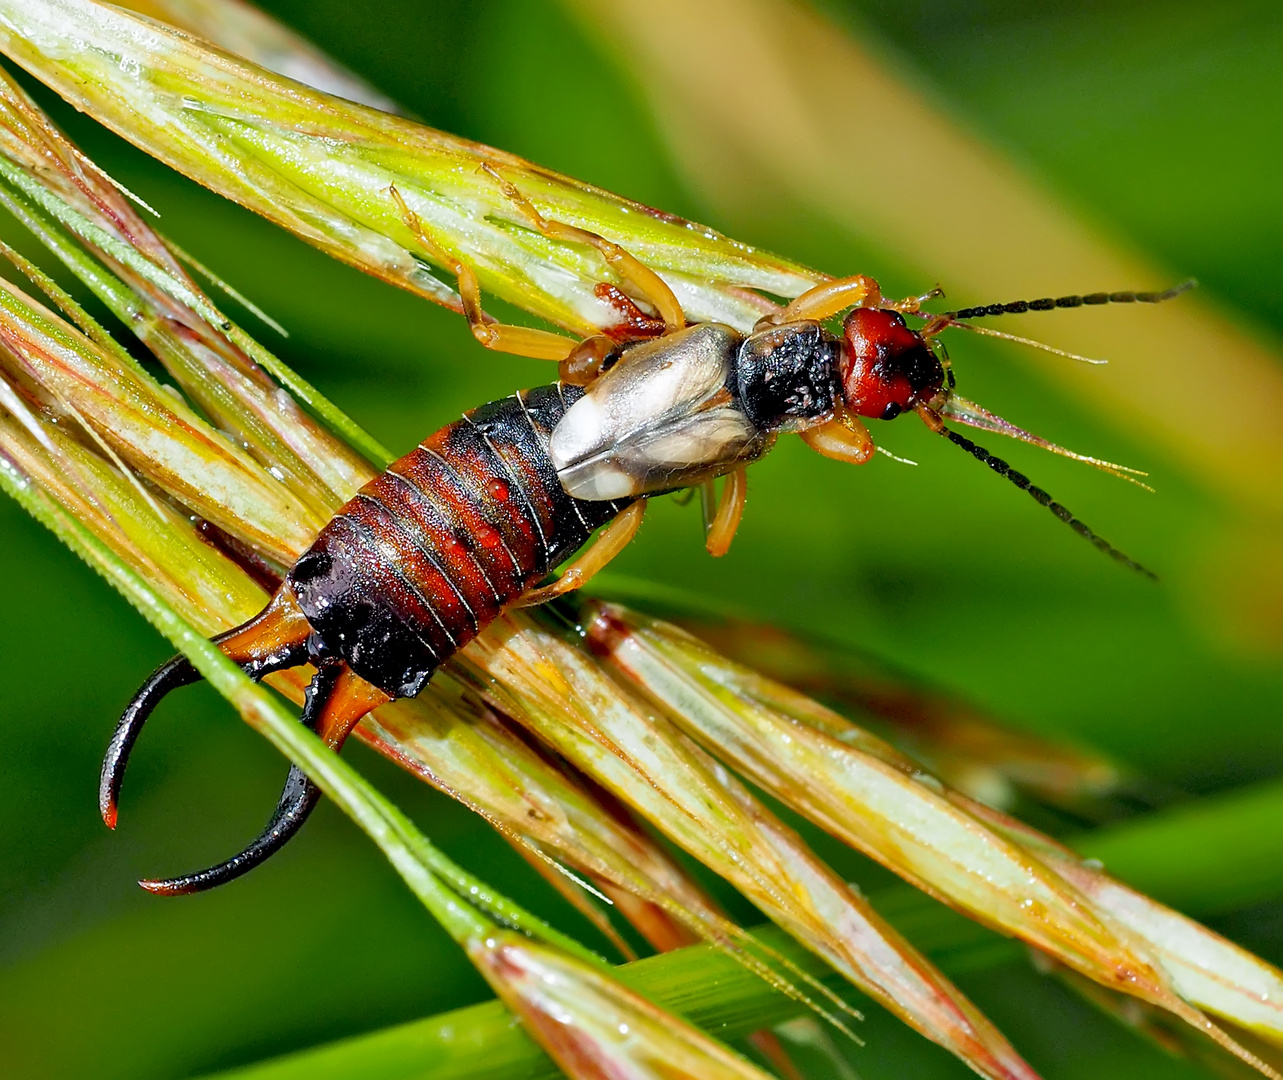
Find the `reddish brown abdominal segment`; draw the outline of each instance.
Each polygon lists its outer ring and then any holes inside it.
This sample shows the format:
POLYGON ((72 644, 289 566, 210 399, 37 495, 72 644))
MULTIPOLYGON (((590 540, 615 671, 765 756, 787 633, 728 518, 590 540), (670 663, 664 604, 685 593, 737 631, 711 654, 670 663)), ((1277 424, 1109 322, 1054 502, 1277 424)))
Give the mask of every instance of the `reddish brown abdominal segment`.
POLYGON ((372 482, 335 517, 288 576, 300 606, 324 647, 392 697, 417 694, 436 667, 474 637, 505 605, 517 599, 626 504, 575 501, 565 493, 547 456, 547 438, 574 391, 553 385, 484 406, 438 432, 372 482))
MULTIPOLYGON (((416 565, 424 568, 424 574, 412 574, 421 586, 430 581, 449 589, 465 601, 480 624, 498 614, 498 602, 495 588, 474 554, 476 540, 437 502, 426 496, 418 485, 406 479, 402 473, 390 471, 381 478, 378 494, 380 503, 395 522, 396 533, 416 552, 412 557, 416 565), (419 527, 411 532, 400 524, 406 521, 416 521, 419 527)), ((404 467, 407 459, 397 465, 404 467)))
POLYGON ((396 502, 399 511, 423 522, 425 530, 437 537, 443 548, 443 555, 456 573, 470 580, 469 595, 478 595, 483 580, 495 605, 513 587, 517 574, 517 561, 499 541, 499 532, 490 525, 484 509, 469 495, 471 479, 426 442, 422 447, 392 465, 386 475, 397 479, 395 496, 389 491, 384 498, 396 502))

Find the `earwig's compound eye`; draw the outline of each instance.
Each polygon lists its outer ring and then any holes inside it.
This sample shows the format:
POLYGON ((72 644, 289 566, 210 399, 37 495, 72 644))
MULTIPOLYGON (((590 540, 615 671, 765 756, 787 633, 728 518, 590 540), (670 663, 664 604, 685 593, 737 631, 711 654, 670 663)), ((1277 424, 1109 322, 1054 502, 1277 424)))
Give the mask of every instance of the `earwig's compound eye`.
POLYGON ((945 372, 938 358, 920 334, 910 329, 897 312, 873 308, 855 308, 844 322, 842 358, 840 371, 844 401, 849 411, 859 416, 889 420, 921 403, 929 402, 939 394, 944 384, 945 372))

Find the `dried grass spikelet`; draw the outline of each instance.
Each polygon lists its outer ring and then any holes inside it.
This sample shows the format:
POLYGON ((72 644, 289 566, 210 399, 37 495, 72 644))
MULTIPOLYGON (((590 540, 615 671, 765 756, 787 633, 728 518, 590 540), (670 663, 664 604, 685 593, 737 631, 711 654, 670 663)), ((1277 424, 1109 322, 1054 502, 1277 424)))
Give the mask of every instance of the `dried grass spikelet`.
POLYGON ((1282 1015, 1271 999, 1280 987, 1277 971, 1189 920, 1104 877, 1034 829, 948 789, 908 757, 828 708, 727 658, 674 625, 635 614, 619 605, 591 601, 579 614, 589 646, 703 746, 819 826, 877 860, 913 884, 981 922, 1023 940, 1099 984, 1169 1010, 1265 1073, 1274 1071, 1216 1027, 1199 1010, 1205 1008, 1261 1035, 1282 1015))
POLYGON ((698 1077, 702 1080, 764 1080, 768 1075, 688 1023, 660 1009, 595 968, 510 931, 470 939, 465 946, 472 961, 536 1039, 571 1076, 587 1078, 650 1077, 662 1080, 678 1077, 698 1077))
POLYGON ((635 809, 672 840, 735 885, 765 913, 896 1015, 962 1057, 984 1074, 1023 1075, 1028 1068, 997 1031, 956 988, 807 847, 798 835, 772 814, 748 789, 607 673, 590 652, 527 615, 510 612, 472 643, 460 657, 478 692, 524 724, 566 758, 635 809))
MULTIPOLYGON (((165 564, 191 545, 181 517, 174 521, 158 512, 144 488, 120 475, 125 468, 107 459, 91 463, 73 446, 61 446, 64 436, 39 403, 21 398, 9 371, 0 369, 0 484, 114 584, 174 640, 245 718, 294 760, 379 843, 403 877, 447 931, 463 945, 486 978, 568 1075, 584 1080, 623 1074, 660 1080, 683 1074, 765 1080, 766 1075, 716 1042, 618 983, 605 965, 448 861, 397 811, 221 655, 161 594, 177 581, 212 565, 208 559, 167 574, 165 564), (73 497, 60 502, 65 486, 40 484, 51 470, 68 463, 79 466, 73 497), (150 532, 120 526, 119 518, 127 514, 136 519, 155 514, 150 532), (143 553, 145 568, 130 567, 129 558, 143 553)), ((214 560, 215 570, 233 582, 240 570, 214 560)), ((195 603, 218 607, 206 591, 195 603)))
POLYGON ((799 634, 765 623, 690 610, 673 618, 684 628, 738 662, 836 708, 909 755, 951 787, 993 807, 1010 811, 1023 796, 1088 820, 1105 819, 1118 796, 1146 798, 1146 785, 1099 751, 1055 737, 1013 729, 953 695, 909 679, 878 658, 847 645, 799 634))
POLYGON ((1283 972, 1195 921, 1110 877, 1099 862, 1085 858, 1006 814, 956 794, 951 798, 999 833, 1039 857, 1052 870, 1120 924, 1137 936, 1170 976, 1173 986, 1186 1000, 1277 1047, 1283 1048, 1283 972))

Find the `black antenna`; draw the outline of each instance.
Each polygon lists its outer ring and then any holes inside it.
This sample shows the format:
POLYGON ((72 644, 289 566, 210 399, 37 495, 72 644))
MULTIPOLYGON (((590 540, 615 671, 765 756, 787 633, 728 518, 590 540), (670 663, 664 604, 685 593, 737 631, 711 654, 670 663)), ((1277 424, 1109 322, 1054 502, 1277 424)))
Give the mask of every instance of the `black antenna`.
POLYGON ((1043 298, 977 306, 929 316, 933 320, 953 321, 1034 311, 1044 311, 1060 308, 1076 308, 1082 306, 1095 306, 1113 303, 1140 303, 1157 304, 1171 299, 1197 286, 1196 279, 1190 279, 1160 292, 1101 292, 1083 295, 1070 295, 1057 298, 1043 298))
POLYGON ((1113 546, 1074 516, 1072 512, 1054 500, 1047 492, 1033 484, 1025 475, 1014 469, 1004 460, 992 454, 956 431, 942 426, 939 431, 952 443, 965 451, 1026 492, 1037 502, 1048 509, 1077 533, 1101 551, 1126 567, 1156 581, 1158 576, 1113 546))

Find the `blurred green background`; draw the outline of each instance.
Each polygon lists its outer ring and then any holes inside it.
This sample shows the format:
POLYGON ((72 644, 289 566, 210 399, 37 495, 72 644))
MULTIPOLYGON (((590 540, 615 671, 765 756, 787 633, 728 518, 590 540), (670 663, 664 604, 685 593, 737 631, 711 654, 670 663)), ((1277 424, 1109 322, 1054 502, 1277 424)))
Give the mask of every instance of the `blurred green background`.
MULTIPOLYGON (((105 831, 95 811, 97 764, 122 703, 168 649, 124 604, 10 503, 0 504, 5 754, 0 759, 0 1074, 24 1077, 168 1078, 197 1075, 488 997, 483 985, 366 841, 328 804, 287 851, 247 879, 208 895, 163 902, 140 892, 136 877, 189 870, 228 854, 257 831, 277 794, 283 763, 206 687, 186 691, 162 711, 135 758, 116 836, 105 831)), ((1067 736, 1109 752, 1166 791, 1191 798, 1274 777, 1283 763, 1282 669, 1269 651, 1229 646, 1180 595, 1122 572, 1009 487, 912 423, 876 432, 917 469, 880 458, 864 470, 842 469, 790 441, 753 470, 747 516, 731 555, 717 562, 704 555, 695 508, 658 505, 618 570, 851 641, 984 706, 1015 727, 1067 736)), ((1268 336, 1283 337, 1283 79, 1283 21, 1276 3, 931 1, 881 5, 825 1, 836 29, 871 40, 956 115, 1046 182, 1071 207, 1152 256, 1268 336)), ((924 286, 816 215, 781 205, 763 222, 728 221, 685 190, 632 81, 561 7, 504 0, 386 0, 378 5, 289 0, 264 5, 428 122, 700 221, 833 272, 872 272, 895 294, 924 286)), ((481 352, 458 318, 335 264, 283 233, 173 175, 36 89, 36 96, 94 159, 162 212, 164 229, 290 328, 279 353, 399 453, 466 408, 549 378, 546 365, 481 352)), ((950 343, 963 392, 1055 441, 1151 470, 1155 497, 1046 455, 1015 448, 1010 459, 1128 553, 1159 570, 1184 563, 1224 510, 1153 448, 1077 409, 1009 355, 970 338, 950 343)), ((1205 1075, 1165 1057, 1022 965, 1008 965, 959 980, 1047 1078, 1205 1075)), ((356 745, 346 752, 442 845, 480 875, 578 932, 582 926, 482 822, 356 745)), ((962 1066, 876 1012, 849 1056, 863 1077, 969 1075, 962 1066)), ((1269 959, 1283 960, 1283 904, 1226 914, 1216 925, 1269 959)), ((881 881, 861 860, 824 845, 846 874, 864 883, 881 881)), ((1215 382, 1191 390, 1190 419, 1215 382)))

